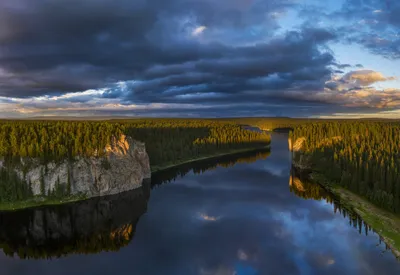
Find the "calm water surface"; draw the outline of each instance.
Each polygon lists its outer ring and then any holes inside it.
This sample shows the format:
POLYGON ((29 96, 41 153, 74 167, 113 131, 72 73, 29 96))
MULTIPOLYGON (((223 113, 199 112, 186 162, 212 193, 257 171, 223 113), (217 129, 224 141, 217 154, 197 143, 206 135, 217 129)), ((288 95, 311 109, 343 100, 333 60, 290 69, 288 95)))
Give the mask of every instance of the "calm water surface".
POLYGON ((290 154, 287 148, 287 134, 273 134, 271 155, 266 152, 257 152, 189 165, 155 175, 150 183, 141 189, 116 196, 57 207, 48 207, 11 213, 0 213, 0 274, 151 274, 214 275, 293 274, 400 274, 400 264, 374 233, 367 230, 361 220, 350 216, 320 187, 291 176, 290 154))

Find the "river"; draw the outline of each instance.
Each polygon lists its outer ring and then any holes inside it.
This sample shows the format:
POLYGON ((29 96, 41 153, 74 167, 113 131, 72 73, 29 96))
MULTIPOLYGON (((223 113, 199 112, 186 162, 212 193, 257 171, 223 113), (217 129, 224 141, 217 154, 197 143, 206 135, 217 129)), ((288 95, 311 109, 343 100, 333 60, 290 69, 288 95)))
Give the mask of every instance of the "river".
POLYGON ((273 133, 271 152, 252 152, 189 164, 153 175, 152 182, 145 184, 143 188, 119 195, 61 206, 45 207, 14 212, 0 213, 0 254, 1 274, 38 274, 42 275, 67 274, 82 274, 189 275, 193 274, 206 275, 305 274, 400 274, 400 264, 375 233, 366 226, 361 219, 350 215, 335 202, 331 195, 318 185, 302 181, 291 173, 291 162, 286 133, 273 133))

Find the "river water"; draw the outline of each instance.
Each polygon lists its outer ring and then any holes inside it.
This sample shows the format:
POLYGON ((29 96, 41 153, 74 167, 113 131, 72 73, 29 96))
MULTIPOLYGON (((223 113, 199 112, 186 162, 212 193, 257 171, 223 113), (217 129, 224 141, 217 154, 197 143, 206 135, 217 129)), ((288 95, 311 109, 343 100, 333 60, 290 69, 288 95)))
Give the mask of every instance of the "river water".
POLYGON ((286 133, 274 133, 272 139, 271 155, 267 152, 254 152, 191 164, 153 175, 152 183, 146 183, 143 188, 116 196, 55 207, 46 207, 15 212, 0 213, 0 274, 97 274, 141 274, 224 275, 287 274, 400 274, 400 264, 375 234, 361 220, 342 209, 320 186, 302 181, 291 173, 291 162, 286 133))

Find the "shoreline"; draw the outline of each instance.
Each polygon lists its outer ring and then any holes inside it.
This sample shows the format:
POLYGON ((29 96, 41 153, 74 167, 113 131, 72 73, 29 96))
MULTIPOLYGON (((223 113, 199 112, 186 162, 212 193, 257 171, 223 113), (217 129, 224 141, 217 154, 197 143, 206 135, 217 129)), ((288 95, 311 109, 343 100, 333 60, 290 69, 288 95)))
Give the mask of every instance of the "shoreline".
MULTIPOLYGON (((82 201, 89 199, 83 195, 77 195, 70 197, 66 197, 62 199, 40 197, 36 197, 28 200, 8 203, 4 203, 0 204, 0 212, 10 212, 27 209, 48 206, 53 206, 60 205, 82 201)), ((164 171, 178 166, 204 160, 216 158, 224 156, 232 155, 240 153, 255 151, 265 149, 270 149, 270 145, 266 145, 268 146, 254 147, 241 149, 231 150, 228 152, 219 153, 211 155, 204 156, 175 163, 161 166, 157 166, 151 167, 151 174, 164 171)), ((100 198, 100 196, 96 198, 100 198)))
POLYGON ((204 156, 192 159, 186 160, 172 164, 165 165, 161 166, 154 166, 151 170, 151 174, 159 172, 182 165, 204 160, 216 158, 224 156, 232 155, 240 153, 249 152, 265 149, 270 149, 270 145, 267 146, 257 147, 255 147, 232 150, 228 152, 219 153, 211 155, 204 156))
POLYGON ((67 197, 63 199, 50 198, 40 197, 35 197, 28 200, 8 203, 0 204, 0 212, 12 212, 16 211, 47 206, 53 206, 60 205, 82 201, 90 199, 83 195, 74 195, 76 196, 67 197))
POLYGON ((349 210, 352 211, 361 217, 367 225, 371 227, 376 234, 382 239, 398 260, 400 259, 400 216, 379 207, 370 202, 366 199, 344 188, 333 183, 322 174, 313 172, 311 172, 308 177, 311 181, 320 185, 335 196, 339 201, 339 203, 349 210))

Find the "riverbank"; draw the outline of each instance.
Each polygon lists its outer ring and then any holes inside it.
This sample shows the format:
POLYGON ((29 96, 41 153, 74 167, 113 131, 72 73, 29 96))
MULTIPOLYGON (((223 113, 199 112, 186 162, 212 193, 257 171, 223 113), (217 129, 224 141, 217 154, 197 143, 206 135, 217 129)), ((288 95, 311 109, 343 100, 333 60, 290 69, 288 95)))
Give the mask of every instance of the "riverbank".
POLYGON ((352 192, 329 181, 324 175, 317 173, 311 173, 309 177, 312 181, 321 185, 334 195, 345 208, 354 212, 360 216, 384 241, 392 251, 396 258, 400 259, 400 216, 380 208, 358 195, 357 195, 352 192))
POLYGON ((249 152, 260 150, 263 150, 270 149, 270 145, 266 146, 258 147, 247 148, 241 149, 231 150, 224 152, 209 155, 205 155, 200 157, 186 160, 183 160, 179 162, 171 163, 160 166, 155 166, 151 167, 151 172, 153 173, 158 172, 172 168, 178 166, 185 164, 188 164, 194 162, 221 157, 223 156, 232 155, 240 153, 249 152))
POLYGON ((31 208, 39 207, 43 206, 58 205, 76 202, 81 201, 88 199, 85 195, 81 194, 83 195, 78 195, 66 197, 62 199, 42 197, 40 196, 28 199, 29 200, 21 201, 3 203, 0 203, 0 211, 14 211, 31 208))
MULTIPOLYGON (((62 198, 64 199, 51 198, 38 196, 24 201, 20 201, 7 203, 0 203, 0 211, 13 211, 44 206, 58 205, 71 203, 81 201, 88 199, 84 194, 62 198)), ((154 173, 169 169, 181 165, 204 160, 216 158, 229 155, 260 150, 265 150, 270 148, 270 145, 266 146, 256 147, 232 150, 214 154, 201 156, 201 157, 181 161, 181 162, 170 163, 160 166, 155 166, 151 167, 151 173, 154 173)))

